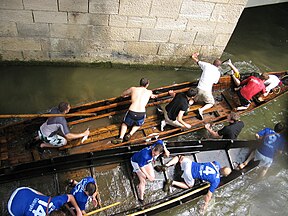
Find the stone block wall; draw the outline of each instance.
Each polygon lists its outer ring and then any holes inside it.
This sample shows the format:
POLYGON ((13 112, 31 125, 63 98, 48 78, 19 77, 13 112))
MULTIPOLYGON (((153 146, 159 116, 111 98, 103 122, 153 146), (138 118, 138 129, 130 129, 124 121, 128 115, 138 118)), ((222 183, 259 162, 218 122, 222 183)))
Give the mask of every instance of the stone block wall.
POLYGON ((248 0, 123 0, 0 0, 0 60, 14 60, 27 61, 31 60, 42 61, 53 61, 106 62, 136 64, 179 65, 186 61, 192 52, 198 51, 202 54, 202 58, 210 59, 211 58, 220 57, 248 0))

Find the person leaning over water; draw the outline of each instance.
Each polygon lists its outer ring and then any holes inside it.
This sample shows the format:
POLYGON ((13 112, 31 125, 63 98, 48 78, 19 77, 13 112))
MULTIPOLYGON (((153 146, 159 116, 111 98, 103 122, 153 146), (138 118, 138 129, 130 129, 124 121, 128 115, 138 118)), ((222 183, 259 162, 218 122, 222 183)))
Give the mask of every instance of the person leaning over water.
MULTIPOLYGON (((58 117, 49 117, 45 123, 44 123, 40 126, 40 130, 38 132, 38 137, 36 137, 36 140, 40 140, 44 142, 40 144, 40 148, 51 147, 57 148, 67 144, 67 139, 71 140, 83 137, 89 135, 89 129, 88 129, 82 133, 71 133, 68 127, 65 117, 60 117, 56 116, 58 117), (65 138, 56 133, 60 130, 65 137, 65 138)), ((58 106, 58 107, 53 108, 50 112, 50 114, 67 114, 70 110, 70 104, 66 102, 61 102, 58 106)))
POLYGON ((98 204, 98 202, 96 198, 98 191, 97 193, 97 188, 96 181, 91 177, 85 177, 79 182, 73 179, 69 180, 69 185, 73 187, 73 188, 70 192, 75 198, 76 201, 79 206, 79 207, 83 214, 86 214, 85 210, 86 206, 89 201, 92 201, 95 208, 98 204))
POLYGON ((243 121, 239 121, 240 117, 237 113, 232 111, 227 117, 227 119, 229 123, 229 125, 225 126, 220 130, 219 131, 215 131, 212 129, 210 124, 205 124, 205 127, 210 134, 214 137, 216 138, 231 139, 237 139, 237 138, 241 131, 244 126, 244 125, 243 121))
POLYGON ((25 187, 20 187, 13 192, 8 202, 8 210, 11 216, 17 216, 46 216, 62 207, 65 203, 70 202, 76 210, 77 216, 82 216, 82 213, 73 195, 68 194, 52 197, 46 196, 39 192, 31 188, 25 187))
POLYGON ((192 188, 194 185, 196 179, 204 180, 210 183, 210 187, 207 193, 204 197, 205 204, 202 209, 203 213, 206 209, 208 204, 212 197, 213 192, 215 191, 218 186, 220 182, 220 175, 227 176, 231 173, 231 169, 225 166, 221 168, 220 164, 216 161, 204 163, 200 163, 192 162, 189 158, 182 155, 179 155, 174 157, 167 163, 162 168, 162 170, 170 166, 180 163, 181 169, 183 172, 182 177, 184 181, 176 181, 168 179, 164 186, 164 191, 168 191, 171 185, 185 189, 192 188))
POLYGON ((161 121, 161 131, 164 131, 164 128, 166 124, 168 124, 175 127, 190 128, 191 128, 191 125, 187 123, 183 120, 183 117, 185 113, 189 109, 189 105, 191 105, 194 103, 193 98, 196 94, 196 91, 192 88, 191 88, 185 93, 181 92, 176 94, 173 90, 170 90, 169 93, 173 98, 173 100, 167 105, 163 108, 162 109, 164 113, 164 118, 166 119, 161 121))
POLYGON ((121 126, 120 135, 118 139, 112 140, 112 143, 116 144, 118 143, 122 143, 124 138, 124 142, 130 140, 132 135, 143 125, 146 117, 146 106, 149 101, 150 98, 156 98, 157 96, 152 93, 152 91, 147 89, 150 83, 150 81, 146 78, 142 78, 140 81, 140 87, 131 87, 124 91, 121 96, 123 97, 127 97, 131 95, 131 100, 132 102, 130 106, 128 111, 126 113, 123 122, 121 126), (127 134, 125 135, 126 132, 128 128, 129 127, 133 126, 132 127, 131 131, 127 134))
POLYGON ((261 74, 260 78, 253 76, 251 76, 241 82, 239 78, 237 78, 236 74, 239 74, 239 70, 233 65, 230 59, 229 60, 226 65, 229 65, 233 71, 232 78, 236 86, 235 91, 237 91, 241 106, 237 107, 237 111, 249 109, 247 108, 250 106, 251 100, 254 96, 261 92, 264 94, 266 90, 265 91, 265 87, 264 83, 265 77, 261 74))
POLYGON ((155 177, 155 175, 154 170, 152 165, 152 161, 155 161, 160 154, 164 153, 165 156, 169 157, 170 153, 166 148, 165 143, 161 140, 157 140, 152 146, 144 148, 138 152, 134 153, 132 157, 131 158, 131 164, 133 168, 133 173, 134 171, 137 175, 139 179, 139 183, 137 187, 138 189, 138 197, 141 204, 143 204, 144 200, 144 194, 146 182, 146 180, 153 181, 154 181, 155 177))
POLYGON ((249 156, 243 163, 238 166, 239 169, 243 169, 253 158, 255 162, 256 161, 260 161, 260 162, 259 166, 264 168, 261 172, 260 177, 264 177, 267 172, 273 161, 273 159, 275 155, 278 150, 282 151, 284 147, 284 144, 288 142, 286 141, 285 141, 284 137, 280 135, 284 130, 286 126, 282 123, 277 123, 274 127, 274 131, 270 128, 265 128, 257 133, 256 134, 256 138, 262 140, 262 143, 260 147, 256 150, 251 152, 249 156))
POLYGON ((202 121, 203 119, 203 112, 208 109, 212 107, 216 103, 212 94, 212 90, 213 84, 219 83, 218 82, 221 74, 219 70, 219 67, 222 63, 220 59, 215 59, 213 63, 213 64, 208 63, 203 61, 198 60, 199 53, 193 53, 192 55, 192 59, 199 65, 202 70, 202 72, 197 88, 197 94, 195 98, 194 99, 195 102, 203 102, 206 104, 205 105, 197 110, 198 112, 198 116, 202 121))

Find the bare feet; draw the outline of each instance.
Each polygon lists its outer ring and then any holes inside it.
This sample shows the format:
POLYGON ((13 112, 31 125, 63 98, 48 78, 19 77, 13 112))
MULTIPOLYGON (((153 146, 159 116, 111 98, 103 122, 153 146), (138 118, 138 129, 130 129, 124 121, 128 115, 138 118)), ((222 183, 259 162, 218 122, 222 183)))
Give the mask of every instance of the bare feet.
POLYGON ((246 164, 248 163, 242 162, 244 163, 239 164, 238 169, 241 170, 248 165, 246 164))

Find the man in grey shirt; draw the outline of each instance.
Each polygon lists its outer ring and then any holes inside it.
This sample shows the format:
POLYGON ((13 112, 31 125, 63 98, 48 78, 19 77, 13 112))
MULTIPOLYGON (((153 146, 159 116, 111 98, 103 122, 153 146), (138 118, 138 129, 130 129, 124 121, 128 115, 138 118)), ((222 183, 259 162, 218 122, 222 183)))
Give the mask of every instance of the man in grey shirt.
MULTIPOLYGON (((63 146, 67 144, 67 139, 71 140, 79 138, 86 136, 88 136, 90 132, 89 129, 88 129, 82 133, 71 133, 68 127, 65 117, 61 116, 56 116, 58 117, 49 117, 45 123, 44 123, 40 126, 40 130, 38 132, 38 137, 35 139, 39 139, 44 142, 40 144, 41 149, 42 148, 47 147, 55 147, 57 148, 63 146), (57 134, 59 129, 64 136, 64 137, 57 134)), ((62 102, 56 107, 51 109, 50 114, 66 114, 69 112, 70 108, 70 104, 66 102, 62 102)))

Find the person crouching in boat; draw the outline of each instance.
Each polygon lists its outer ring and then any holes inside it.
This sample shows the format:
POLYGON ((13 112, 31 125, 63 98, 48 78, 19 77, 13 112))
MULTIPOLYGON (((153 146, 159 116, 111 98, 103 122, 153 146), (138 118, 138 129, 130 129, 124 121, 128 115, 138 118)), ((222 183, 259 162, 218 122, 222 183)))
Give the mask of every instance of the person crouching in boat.
POLYGON ((283 149, 285 144, 285 139, 279 134, 284 131, 285 127, 283 123, 277 123, 274 127, 274 131, 270 128, 265 128, 257 133, 256 134, 256 138, 258 139, 262 139, 262 143, 260 147, 256 150, 251 152, 249 156, 243 163, 238 166, 239 169, 243 169, 253 158, 254 160, 255 161, 260 161, 260 162, 259 166, 263 168, 260 175, 260 178, 264 176, 273 162, 273 159, 277 151, 280 150, 280 153, 283 149))
MULTIPOLYGON (((44 142, 40 144, 40 148, 46 148, 44 147, 53 148, 58 148, 67 144, 67 139, 71 140, 84 137, 89 135, 89 129, 88 129, 82 133, 71 133, 68 127, 65 117, 59 116, 55 117, 49 117, 45 123, 44 123, 40 126, 40 130, 38 132, 38 137, 36 137, 36 140, 40 140, 44 142), (65 137, 61 136, 57 134, 59 130, 60 130, 65 137)), ((50 114, 67 114, 70 110, 70 104, 66 102, 62 102, 56 107, 51 109, 50 114)))
POLYGON ((10 197, 8 204, 8 210, 11 216, 17 216, 44 216, 49 215, 61 208, 65 203, 70 202, 76 210, 77 216, 82 216, 82 213, 73 195, 68 194, 52 197, 43 195, 43 194, 31 188, 27 187, 20 187, 15 190, 10 197))
POLYGON ((239 70, 232 64, 231 60, 226 64, 230 66, 234 73, 232 74, 232 78, 236 86, 235 91, 237 91, 241 106, 240 106, 236 108, 237 111, 249 109, 248 108, 250 105, 252 98, 256 95, 261 92, 265 95, 266 89, 264 83, 265 77, 261 74, 260 78, 253 76, 251 76, 241 82, 237 75, 238 73, 239 75, 239 70))
POLYGON ((157 96, 152 93, 152 91, 147 89, 150 83, 150 81, 146 78, 142 78, 140 81, 140 87, 131 87, 124 91, 121 96, 126 97, 131 96, 131 100, 132 102, 129 108, 129 109, 125 115, 123 122, 121 126, 120 135, 118 139, 112 140, 112 143, 115 144, 122 143, 124 138, 124 142, 130 140, 132 136, 144 123, 146 116, 146 106, 149 101, 150 98, 156 98, 157 96), (131 131, 127 134, 125 135, 126 132, 128 128, 129 127, 127 126, 132 127, 131 131))
POLYGON ((144 201, 144 194, 146 182, 146 180, 153 181, 154 181, 155 177, 155 175, 154 170, 152 165, 152 161, 155 161, 160 154, 164 153, 165 156, 169 157, 170 153, 167 149, 164 142, 161 140, 157 140, 152 146, 144 148, 138 152, 134 153, 132 157, 131 158, 131 163, 133 168, 133 172, 135 172, 136 173, 138 177, 140 182, 137 187, 138 189, 138 199, 142 205, 144 201))
POLYGON ((98 195, 96 182, 93 177, 85 177, 79 182, 73 179, 69 180, 69 185, 73 187, 73 188, 70 192, 75 198, 76 201, 79 206, 79 207, 83 214, 86 214, 85 210, 88 203, 88 202, 92 201, 92 202, 95 208, 98 204, 98 200, 97 202, 96 196, 98 195))
POLYGON ((221 168, 220 164, 216 161, 204 163, 200 163, 192 162, 189 158, 181 155, 175 157, 163 166, 168 167, 177 164, 179 161, 181 169, 183 173, 181 177, 185 180, 182 182, 168 179, 164 186, 164 191, 168 191, 171 185, 186 189, 194 187, 195 179, 203 180, 210 183, 210 187, 207 194, 204 197, 205 204, 202 208, 203 213, 206 209, 210 200, 211 200, 213 192, 215 191, 218 186, 220 182, 220 175, 227 176, 233 171, 227 166, 221 168))
POLYGON ((181 92, 176 94, 173 90, 170 90, 169 93, 173 98, 173 99, 169 104, 162 108, 164 115, 165 119, 161 121, 161 131, 164 131, 164 127, 168 124, 175 127, 178 127, 190 129, 191 125, 185 122, 183 119, 184 114, 188 111, 189 107, 189 105, 191 105, 194 103, 193 98, 196 94, 196 90, 192 88, 191 88, 185 93, 181 92))
POLYGON ((237 139, 237 138, 241 131, 244 126, 244 125, 243 121, 239 120, 240 118, 239 114, 235 112, 231 111, 231 112, 227 117, 227 119, 229 123, 229 125, 225 126, 221 129, 219 131, 215 131, 212 129, 210 124, 205 124, 205 127, 210 134, 214 137, 216 138, 229 139, 237 139))

